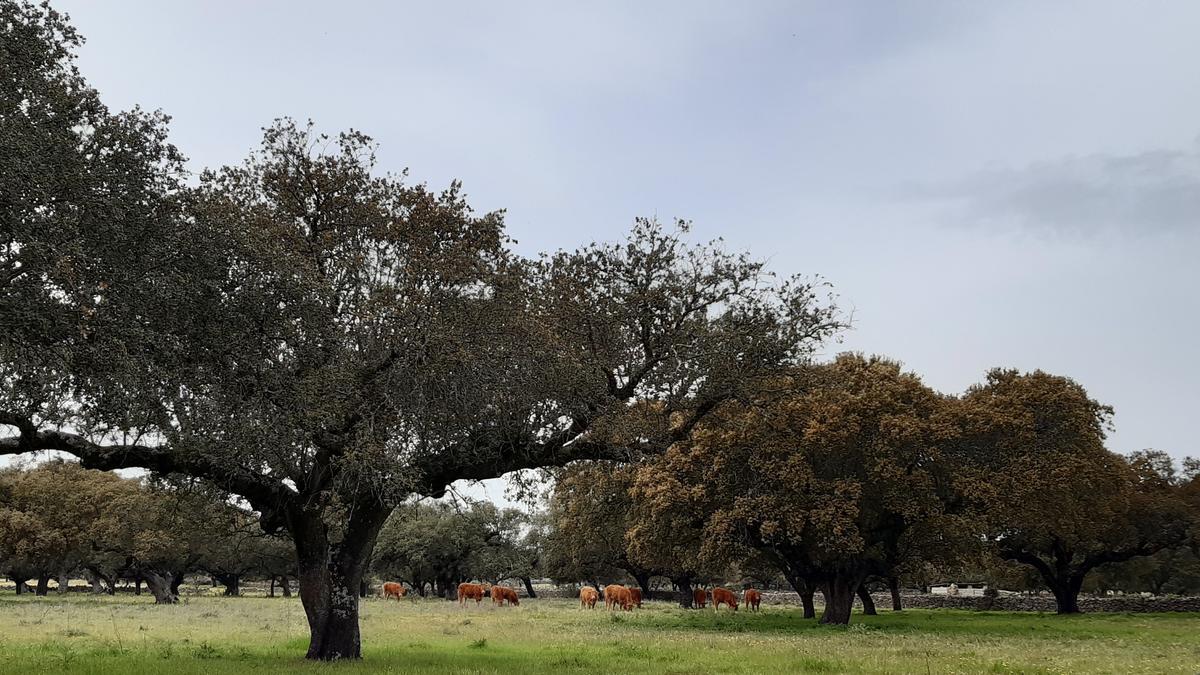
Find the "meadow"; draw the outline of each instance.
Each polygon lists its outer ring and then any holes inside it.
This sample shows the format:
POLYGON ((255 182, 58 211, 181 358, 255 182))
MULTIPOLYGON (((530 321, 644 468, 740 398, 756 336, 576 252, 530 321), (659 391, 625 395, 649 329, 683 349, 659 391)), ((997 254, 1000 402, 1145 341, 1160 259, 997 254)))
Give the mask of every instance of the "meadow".
POLYGON ((749 673, 753 672, 886 673, 1195 673, 1200 662, 1200 614, 1099 614, 1072 616, 943 610, 881 611, 877 617, 856 616, 850 627, 826 627, 801 617, 798 607, 765 605, 762 613, 680 609, 664 602, 648 603, 645 609, 629 613, 579 610, 574 600, 529 599, 516 608, 465 607, 439 600, 382 601, 373 598, 362 601, 364 660, 358 663, 324 664, 303 661, 308 636, 298 599, 192 597, 175 606, 155 606, 149 597, 73 595, 65 597, 0 596, 0 673, 241 673, 341 672, 352 673, 749 673))

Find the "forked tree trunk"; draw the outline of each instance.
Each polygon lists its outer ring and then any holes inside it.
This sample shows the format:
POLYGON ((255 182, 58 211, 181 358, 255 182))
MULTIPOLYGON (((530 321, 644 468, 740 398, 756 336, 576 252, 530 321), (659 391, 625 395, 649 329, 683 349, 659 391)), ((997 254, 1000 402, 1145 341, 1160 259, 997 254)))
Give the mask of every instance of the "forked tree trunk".
POLYGON ((379 531, 389 512, 383 508, 371 509, 359 507, 353 514, 343 533, 342 541, 332 547, 325 526, 318 513, 290 513, 289 525, 297 550, 300 593, 310 631, 310 644, 305 658, 326 661, 361 658, 361 637, 359 629, 359 594, 365 568, 379 531))
POLYGON ((861 577, 845 572, 838 572, 823 581, 822 586, 825 598, 825 608, 819 622, 823 624, 836 624, 845 625, 849 624, 855 596, 861 581, 861 577))
POLYGON ((889 577, 888 582, 892 603, 892 607, 893 611, 903 611, 900 592, 899 581, 897 577, 889 577))
POLYGON ((174 576, 170 573, 150 570, 141 572, 141 578, 145 580, 146 585, 148 589, 155 598, 156 604, 174 604, 178 602, 178 596, 172 590, 174 576))
POLYGON ((861 584, 857 590, 857 594, 863 606, 863 611, 864 615, 877 615, 876 608, 870 593, 865 584, 861 584))
POLYGON ((531 578, 527 577, 522 577, 522 581, 524 585, 529 598, 537 598, 535 591, 531 582, 531 578))

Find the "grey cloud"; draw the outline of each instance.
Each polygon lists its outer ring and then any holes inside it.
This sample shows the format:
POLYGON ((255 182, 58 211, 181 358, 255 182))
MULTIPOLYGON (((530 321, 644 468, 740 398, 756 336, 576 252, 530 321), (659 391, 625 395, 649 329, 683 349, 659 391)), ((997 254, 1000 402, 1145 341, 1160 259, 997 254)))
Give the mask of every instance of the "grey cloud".
POLYGON ((941 202, 944 218, 955 225, 991 227, 1022 227, 1029 230, 1067 235, 1084 235, 1112 230, 1137 235, 1200 230, 1200 144, 1188 151, 1156 150, 1129 155, 1094 154, 1039 162, 1020 169, 992 168, 948 184, 917 187, 908 193, 918 199, 941 202))

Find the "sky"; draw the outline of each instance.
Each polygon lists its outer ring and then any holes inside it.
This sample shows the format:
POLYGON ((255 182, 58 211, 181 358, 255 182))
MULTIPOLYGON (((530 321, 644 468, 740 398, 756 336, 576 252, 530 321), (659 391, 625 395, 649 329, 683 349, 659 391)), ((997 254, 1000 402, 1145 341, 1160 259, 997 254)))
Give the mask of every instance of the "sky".
POLYGON ((259 143, 262 127, 281 115, 312 120, 323 132, 357 128, 379 142, 379 167, 437 187, 459 178, 477 211, 505 209, 507 226, 524 254, 621 238, 637 216, 690 220, 697 240, 721 237, 732 250, 749 250, 781 274, 818 274, 832 284, 855 326, 824 355, 850 350, 893 356, 940 391, 959 393, 998 366, 1070 375, 1117 412, 1109 447, 1120 452, 1156 447, 1178 457, 1200 454, 1189 417, 1199 410, 1200 263, 1200 3, 1190 2, 655 2, 107 2, 58 0, 86 40, 79 67, 111 107, 161 109, 172 116, 172 137, 196 169, 239 162, 259 143))

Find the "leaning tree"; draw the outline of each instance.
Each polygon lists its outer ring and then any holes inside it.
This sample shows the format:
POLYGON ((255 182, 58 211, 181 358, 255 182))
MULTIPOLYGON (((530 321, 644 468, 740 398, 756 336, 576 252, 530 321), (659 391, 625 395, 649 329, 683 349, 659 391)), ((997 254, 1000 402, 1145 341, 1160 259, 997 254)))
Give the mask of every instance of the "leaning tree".
POLYGON ((161 117, 108 112, 71 65, 78 38, 60 16, 45 8, 4 1, 0 6, 0 136, 22 153, 0 159, 0 324, 0 424, 11 431, 0 439, 3 455, 52 449, 73 454, 88 468, 136 467, 203 479, 249 502, 268 531, 286 529, 296 548, 300 594, 310 629, 309 659, 359 658, 358 595, 376 536, 394 506, 415 495, 441 496, 452 482, 590 458, 625 458, 643 450, 642 437, 621 432, 633 401, 658 400, 659 434, 680 439, 754 374, 802 359, 840 324, 818 285, 773 280, 760 262, 707 245, 688 245, 676 231, 640 220, 626 242, 524 260, 510 252, 500 213, 474 215, 456 185, 440 193, 375 171, 371 139, 353 131, 329 138, 286 120, 267 128, 262 148, 242 164, 204 173, 193 189, 180 185, 178 155, 167 143, 161 117))

